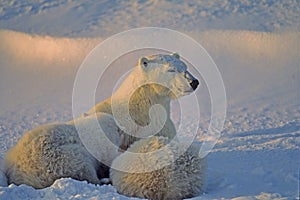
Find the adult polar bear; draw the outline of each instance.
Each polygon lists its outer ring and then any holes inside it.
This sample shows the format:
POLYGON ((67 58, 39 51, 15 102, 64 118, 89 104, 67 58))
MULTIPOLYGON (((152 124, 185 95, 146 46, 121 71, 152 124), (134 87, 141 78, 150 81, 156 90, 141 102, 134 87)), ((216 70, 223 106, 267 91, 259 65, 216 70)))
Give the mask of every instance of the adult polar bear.
MULTIPOLYGON (((153 120, 160 120, 159 116, 149 114, 150 108, 154 105, 158 104, 164 107, 166 114, 166 123, 164 123, 162 129, 155 135, 166 137, 170 139, 176 136, 176 132, 175 127, 170 118, 170 100, 181 96, 189 94, 196 89, 199 83, 187 70, 185 63, 181 61, 179 55, 175 53, 170 55, 156 55, 141 58, 138 64, 129 75, 112 97, 98 104, 89 112, 90 116, 79 118, 69 122, 42 126, 25 133, 16 145, 7 153, 6 160, 6 173, 8 177, 8 182, 18 184, 27 184, 37 188, 43 188, 51 185, 56 179, 64 177, 69 177, 80 180, 86 180, 91 183, 100 184, 100 179, 109 172, 103 165, 90 154, 82 143, 78 134, 77 130, 83 133, 94 135, 98 134, 100 139, 104 140, 98 148, 96 153, 101 157, 101 161, 110 167, 111 161, 119 155, 119 151, 112 145, 105 141, 108 137, 115 144, 123 150, 125 150, 135 141, 139 139, 139 128, 131 128, 132 123, 126 124, 126 119, 124 124, 126 130, 132 130, 137 132, 124 133, 115 122, 113 117, 115 113, 113 107, 116 105, 119 111, 128 110, 131 118, 139 127, 147 126, 153 120), (129 97, 128 90, 134 88, 135 90, 129 97), (100 124, 103 131, 100 133, 96 122, 100 124), (95 115, 95 112, 100 114, 95 115)), ((122 116, 122 112, 117 113, 118 117, 122 116)))
POLYGON ((170 100, 189 94, 195 90, 199 84, 199 81, 188 72, 186 64, 180 60, 180 56, 176 53, 169 55, 156 55, 144 57, 139 60, 138 65, 129 75, 124 81, 116 92, 111 97, 97 105, 87 113, 90 114, 103 112, 113 115, 119 126, 128 134, 123 134, 122 143, 120 147, 122 150, 126 150, 137 138, 141 138, 156 134, 158 136, 165 136, 171 139, 175 137, 176 133, 175 127, 170 118, 170 100), (157 105, 163 106, 162 110, 154 109, 157 105), (165 113, 160 112, 165 110, 165 113))

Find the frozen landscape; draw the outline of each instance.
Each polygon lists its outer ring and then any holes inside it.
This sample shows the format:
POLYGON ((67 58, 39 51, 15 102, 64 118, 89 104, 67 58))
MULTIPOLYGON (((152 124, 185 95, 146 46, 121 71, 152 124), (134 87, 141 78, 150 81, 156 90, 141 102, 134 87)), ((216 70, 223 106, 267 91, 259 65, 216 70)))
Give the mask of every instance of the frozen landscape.
MULTIPOLYGON (((3 165, 3 160, 8 149, 15 145, 24 132, 42 124, 66 121, 72 119, 72 91, 76 73, 85 56, 99 43, 114 34, 133 28, 148 26, 170 28, 187 34, 200 43, 209 53, 218 67, 224 82, 227 99, 227 114, 222 135, 217 144, 208 156, 208 167, 206 192, 192 199, 233 199, 238 200, 251 199, 299 199, 300 135, 300 3, 294 0, 278 1, 273 0, 259 1, 203 1, 122 1, 89 1, 57 0, 21 1, 0 1, 0 147, 1 169, 3 165)), ((48 188, 37 190, 25 185, 7 185, 2 171, 0 171, 0 199, 131 199, 117 193, 112 185, 99 186, 66 178, 58 180, 48 188)), ((210 100, 206 86, 204 82, 195 92, 200 102, 201 116, 197 140, 202 141, 207 131, 210 117, 210 100)), ((111 87, 115 85, 119 74, 118 70, 114 70, 121 62, 115 62, 109 69, 106 76, 99 85, 96 99, 100 101, 111 95, 111 87)), ((180 113, 175 102, 172 106, 172 116, 177 126, 180 113)), ((129 67, 137 62, 133 55, 123 56, 129 67)))

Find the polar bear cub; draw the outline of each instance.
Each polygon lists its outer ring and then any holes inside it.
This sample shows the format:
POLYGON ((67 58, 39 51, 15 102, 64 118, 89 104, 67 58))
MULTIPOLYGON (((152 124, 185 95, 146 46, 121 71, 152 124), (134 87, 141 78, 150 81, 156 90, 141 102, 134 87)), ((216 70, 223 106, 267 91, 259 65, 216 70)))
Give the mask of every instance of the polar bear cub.
POLYGON ((162 137, 152 137, 146 139, 140 140, 136 142, 124 153, 119 156, 113 161, 110 174, 113 185, 116 187, 118 192, 124 195, 155 200, 173 200, 193 197, 202 193, 206 172, 206 158, 200 158, 198 153, 200 148, 195 144, 190 145, 175 141, 170 142, 168 138, 162 137))

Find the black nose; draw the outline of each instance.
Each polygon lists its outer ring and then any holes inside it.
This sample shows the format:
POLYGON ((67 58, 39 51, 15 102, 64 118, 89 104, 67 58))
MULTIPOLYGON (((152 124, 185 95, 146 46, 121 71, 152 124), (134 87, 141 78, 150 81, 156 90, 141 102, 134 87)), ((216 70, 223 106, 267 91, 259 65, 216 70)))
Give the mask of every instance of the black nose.
POLYGON ((194 91, 195 89, 196 91, 197 86, 199 85, 199 81, 196 79, 194 79, 190 84, 194 91))

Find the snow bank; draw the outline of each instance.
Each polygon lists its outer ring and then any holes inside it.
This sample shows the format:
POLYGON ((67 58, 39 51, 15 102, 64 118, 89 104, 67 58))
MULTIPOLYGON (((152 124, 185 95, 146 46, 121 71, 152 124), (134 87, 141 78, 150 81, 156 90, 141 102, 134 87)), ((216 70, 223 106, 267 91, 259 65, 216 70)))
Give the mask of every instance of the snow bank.
MULTIPOLYGON (((268 33, 264 32, 238 31, 218 31, 197 32, 186 32, 204 46, 215 61, 221 72, 223 77, 228 98, 228 102, 230 106, 236 106, 245 105, 262 97, 267 98, 271 98, 272 103, 282 102, 292 104, 297 103, 297 93, 291 91, 296 91, 299 84, 299 79, 297 79, 300 47, 298 41, 300 36, 299 32, 268 33), (233 78, 233 73, 238 75, 233 78), (280 97, 276 94, 281 93, 280 97)), ((27 89, 21 87, 14 92, 16 81, 21 82, 25 79, 27 80, 38 79, 42 77, 39 83, 27 83, 33 85, 41 85, 49 90, 54 86, 59 87, 54 83, 48 84, 56 80, 64 89, 67 84, 70 90, 77 70, 86 55, 103 39, 99 38, 61 38, 46 36, 33 35, 11 31, 0 31, 0 58, 1 70, 0 79, 3 84, 0 85, 1 92, 7 92, 6 85, 10 85, 10 94, 4 95, 4 103, 15 98, 7 97, 27 89), (65 78, 64 82, 58 81, 65 78)), ((124 61, 128 63, 134 64, 138 56, 129 56, 124 61)), ((110 78, 104 81, 107 86, 115 84, 116 78, 110 78)), ((111 92, 102 91, 102 96, 110 96, 111 92)), ((107 75, 111 76, 115 76, 118 70, 113 73, 107 75)), ((5 106, 0 102, 0 108, 5 106)))
POLYGON ((0 30, 0 44, 1 60, 17 61, 22 64, 22 67, 31 68, 47 66, 54 68, 64 66, 64 67, 77 65, 80 64, 87 54, 91 51, 93 47, 100 42, 100 38, 74 38, 42 36, 38 35, 32 35, 24 33, 6 30, 0 30))
MULTIPOLYGON (((299 48, 298 41, 300 36, 300 32, 290 32, 274 33, 245 31, 215 31, 191 32, 184 32, 196 40, 207 49, 214 59, 228 57, 235 62, 253 64, 253 67, 285 67, 286 61, 295 62, 299 55, 299 48), (264 60, 267 62, 260 63, 264 60)), ((11 60, 22 62, 24 67, 47 65, 53 68, 60 64, 66 66, 72 66, 80 64, 84 58, 96 45, 100 43, 103 39, 99 38, 89 38, 55 37, 29 34, 7 30, 0 30, 0 44, 1 60, 11 60)))

